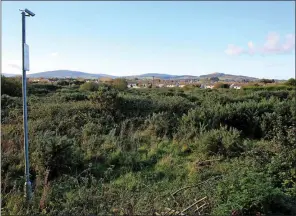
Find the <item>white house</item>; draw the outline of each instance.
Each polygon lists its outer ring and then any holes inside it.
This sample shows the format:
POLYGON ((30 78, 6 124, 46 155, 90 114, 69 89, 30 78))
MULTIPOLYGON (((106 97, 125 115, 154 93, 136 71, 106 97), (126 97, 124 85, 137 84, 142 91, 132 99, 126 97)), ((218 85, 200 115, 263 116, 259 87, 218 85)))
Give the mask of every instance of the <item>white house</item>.
POLYGON ((214 87, 214 85, 206 85, 205 88, 208 89, 213 89, 214 87))
POLYGON ((241 89, 241 86, 235 85, 236 84, 231 84, 230 87, 231 88, 237 89, 241 89))
POLYGON ((127 87, 130 88, 138 87, 136 83, 130 83, 132 84, 128 84, 127 87))
POLYGON ((176 87, 176 85, 170 84, 171 85, 167 85, 166 87, 171 88, 176 87))
POLYGON ((200 88, 203 89, 205 89, 207 87, 203 84, 201 84, 200 88))

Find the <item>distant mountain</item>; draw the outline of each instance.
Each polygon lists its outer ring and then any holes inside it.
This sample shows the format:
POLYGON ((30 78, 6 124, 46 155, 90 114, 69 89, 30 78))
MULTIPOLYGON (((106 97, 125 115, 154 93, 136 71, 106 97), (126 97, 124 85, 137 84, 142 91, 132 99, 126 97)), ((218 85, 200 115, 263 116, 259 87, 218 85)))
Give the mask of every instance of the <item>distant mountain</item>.
POLYGON ((34 78, 41 78, 39 77, 48 78, 65 78, 69 77, 74 78, 89 78, 87 79, 106 77, 113 78, 115 77, 111 75, 101 74, 95 74, 82 72, 78 71, 62 70, 57 70, 53 71, 49 71, 37 73, 29 74, 28 73, 27 77, 34 78))
POLYGON ((14 74, 2 73, 0 74, 5 76, 6 77, 10 77, 19 76, 21 75, 14 74))
POLYGON ((254 80, 258 80, 258 78, 251 77, 239 75, 223 74, 225 73, 214 72, 216 73, 213 73, 205 75, 200 75, 199 78, 202 79, 209 79, 213 77, 217 77, 220 79, 218 80, 225 81, 238 81, 247 80, 251 81, 254 80))
MULTIPOLYGON (((247 80, 251 81, 254 80, 258 80, 258 78, 250 77, 246 76, 226 74, 218 72, 214 73, 210 74, 197 76, 187 75, 173 75, 169 74, 151 73, 129 76, 122 76, 122 78, 131 79, 153 79, 153 77, 157 79, 164 79, 169 80, 173 79, 175 80, 188 79, 197 79, 202 80, 209 79, 212 77, 217 77, 222 81, 234 81, 234 82, 238 81, 247 80)), ((56 70, 54 71, 47 71, 38 73, 28 74, 27 73, 27 77, 32 78, 41 78, 39 77, 48 78, 66 78, 70 77, 73 78, 77 78, 96 79, 104 77, 107 78, 117 78, 117 76, 114 76, 106 74, 97 74, 87 73, 79 71, 63 70, 56 70)), ((17 76, 18 75, 10 74, 5 74, 5 73, 1 75, 3 75, 9 77, 13 76, 17 76)))
POLYGON ((153 77, 157 79, 194 79, 198 78, 197 76, 187 75, 173 75, 167 74, 151 73, 147 73, 145 74, 129 76, 125 76, 124 78, 132 79, 136 78, 141 79, 153 79, 153 77))
POLYGON ((154 76, 154 78, 165 79, 170 79, 176 76, 167 74, 151 73, 147 73, 145 74, 137 75, 129 76, 125 76, 125 78, 131 79, 135 78, 144 79, 152 79, 154 76))
POLYGON ((180 79, 178 80, 185 79, 199 79, 199 77, 198 76, 186 75, 183 75, 179 76, 175 76, 174 79, 180 79))

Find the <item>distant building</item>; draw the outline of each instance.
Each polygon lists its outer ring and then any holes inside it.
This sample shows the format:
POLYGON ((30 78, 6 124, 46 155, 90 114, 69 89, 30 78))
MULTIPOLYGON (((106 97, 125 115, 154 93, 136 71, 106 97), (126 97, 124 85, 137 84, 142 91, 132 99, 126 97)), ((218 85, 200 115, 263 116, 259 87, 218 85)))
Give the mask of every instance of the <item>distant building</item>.
POLYGON ((241 89, 241 86, 235 84, 232 84, 231 83, 230 88, 237 89, 241 89))
POLYGON ((205 88, 208 89, 213 89, 214 87, 214 85, 206 85, 205 88))
POLYGON ((177 86, 173 84, 172 84, 170 84, 165 87, 172 88, 177 86))
POLYGON ((129 88, 139 88, 137 85, 137 83, 131 83, 126 86, 129 88))

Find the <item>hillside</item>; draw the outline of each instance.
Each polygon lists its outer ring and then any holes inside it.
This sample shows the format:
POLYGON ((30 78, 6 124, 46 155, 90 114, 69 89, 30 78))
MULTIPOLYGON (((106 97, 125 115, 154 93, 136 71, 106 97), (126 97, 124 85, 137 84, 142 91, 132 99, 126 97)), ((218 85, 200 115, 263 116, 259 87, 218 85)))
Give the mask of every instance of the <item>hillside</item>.
POLYGON ((2 73, 0 74, 6 77, 11 77, 18 76, 16 74, 2 73))
POLYGON ((202 75, 198 77, 201 79, 208 79, 213 77, 217 77, 221 80, 237 81, 248 80, 252 81, 253 80, 257 80, 258 78, 251 77, 239 75, 224 74, 224 73, 215 72, 215 73, 208 74, 206 75, 202 75))
MULTIPOLYGON (((189 75, 173 75, 169 74, 151 73, 145 73, 147 74, 143 74, 128 76, 123 76, 123 78, 130 79, 153 79, 153 77, 157 79, 163 79, 168 80, 175 79, 173 80, 190 79, 198 79, 202 80, 205 79, 209 79, 212 77, 217 77, 222 81, 232 81, 253 80, 257 80, 258 78, 251 77, 239 75, 235 75, 220 73, 215 73, 204 75, 197 76, 189 75)), ((106 74, 95 74, 78 71, 64 70, 56 70, 54 71, 47 71, 38 73, 28 74, 26 75, 30 78, 41 78, 39 77, 48 78, 65 78, 69 77, 76 78, 97 79, 102 77, 115 78, 120 76, 114 76, 106 74)), ((10 74, 6 74, 4 73, 3 75, 8 77, 15 76, 17 75, 10 74)))
POLYGON ((136 78, 141 79, 152 79, 154 76, 154 78, 165 79, 171 79, 175 77, 174 75, 167 74, 151 73, 147 73, 145 74, 137 75, 129 76, 125 76, 125 78, 132 79, 136 78))
POLYGON ((48 78, 64 78, 69 77, 76 78, 80 77, 81 78, 89 78, 87 79, 95 78, 108 77, 113 78, 115 77, 111 75, 101 74, 95 74, 82 72, 78 71, 62 70, 57 70, 53 71, 49 71, 37 73, 31 74, 26 75, 31 78, 37 78, 41 77, 48 78))

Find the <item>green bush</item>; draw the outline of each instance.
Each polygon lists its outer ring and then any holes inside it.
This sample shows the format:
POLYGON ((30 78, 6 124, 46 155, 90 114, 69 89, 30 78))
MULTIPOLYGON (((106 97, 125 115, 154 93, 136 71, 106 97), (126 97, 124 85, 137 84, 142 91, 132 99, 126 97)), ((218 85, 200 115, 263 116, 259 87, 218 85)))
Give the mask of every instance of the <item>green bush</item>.
MULTIPOLYGON (((151 215, 162 212, 167 208, 182 211, 192 205, 194 201, 206 197, 207 203, 201 211, 201 215, 255 215, 259 212, 269 215, 295 215, 296 197, 295 184, 295 163, 296 121, 295 90, 293 86, 281 85, 264 86, 242 91, 234 91, 227 89, 184 89, 134 89, 120 90, 111 85, 100 84, 92 90, 80 90, 73 79, 67 85, 30 84, 32 92, 28 96, 28 117, 31 179, 33 184, 34 198, 29 206, 23 198, 24 172, 23 141, 22 102, 20 97, 3 94, 1 98, 1 155, 2 168, 1 172, 2 212, 8 215, 20 214, 33 215, 41 214, 52 215, 75 214, 95 215, 99 214, 122 215, 151 215), (45 172, 50 172, 47 180, 45 172)), ((197 215, 196 208, 186 210, 186 215, 197 215)))
POLYGON ((66 94, 61 96, 62 100, 69 101, 81 101, 86 100, 88 99, 87 95, 80 93, 69 93, 71 94, 66 94))
POLYGON ((80 90, 83 91, 89 91, 93 92, 98 90, 99 86, 99 84, 94 82, 87 82, 85 83, 80 86, 80 90))
POLYGON ((127 86, 128 84, 126 80, 124 79, 119 78, 112 80, 112 84, 111 85, 116 89, 122 91, 127 89, 128 88, 127 86))
POLYGON ((284 84, 291 86, 296 86, 296 79, 292 78, 291 78, 284 84))
POLYGON ((56 178, 63 173, 70 173, 75 172, 75 168, 80 166, 81 161, 81 157, 77 154, 73 140, 66 137, 56 136, 54 132, 48 132, 40 136, 38 136, 35 142, 36 142, 35 148, 33 154, 33 160, 35 164, 38 168, 38 172, 41 173, 45 172, 45 170, 50 170, 50 175, 49 180, 56 178))
POLYGON ((225 83, 216 83, 214 86, 214 88, 228 88, 231 86, 229 84, 225 83))
POLYGON ((22 84, 20 79, 14 78, 9 78, 2 75, 1 78, 1 95, 5 95, 4 94, 11 96, 16 97, 22 96, 22 84))
POLYGON ((28 86, 28 94, 31 95, 35 95, 33 94, 39 95, 46 94, 57 91, 57 90, 61 88, 60 87, 56 85, 50 84, 44 84, 34 83, 30 83, 28 86))
POLYGON ((18 97, 12 97, 8 95, 3 94, 2 96, 1 94, 1 108, 3 109, 7 109, 18 108, 22 107, 22 99, 18 97))
POLYGON ((240 137, 240 133, 235 129, 233 129, 227 130, 226 128, 222 128, 218 130, 211 130, 202 134, 201 138, 200 138, 198 143, 198 147, 200 150, 202 152, 209 155, 221 155, 226 157, 230 157, 239 156, 244 150, 242 141, 240 137))
POLYGON ((116 108, 118 104, 118 94, 117 90, 114 89, 109 87, 103 86, 102 86, 96 90, 98 91, 92 93, 88 96, 89 100, 96 104, 102 109, 111 111, 115 111, 116 108))
POLYGON ((292 212, 288 210, 290 208, 289 205, 293 201, 278 188, 275 188, 270 178, 266 176, 264 172, 261 172, 252 166, 238 162, 230 166, 229 169, 230 174, 224 177, 217 187, 217 194, 220 198, 220 201, 213 210, 213 214, 218 215, 227 215, 235 211, 243 215, 254 215, 258 212, 269 215, 279 213, 279 212, 291 214, 292 212))
POLYGON ((177 121, 176 123, 177 117, 166 112, 162 112, 160 113, 153 113, 152 116, 148 117, 145 121, 145 126, 144 126, 150 133, 152 135, 160 137, 167 136, 172 137, 177 127, 177 121))

